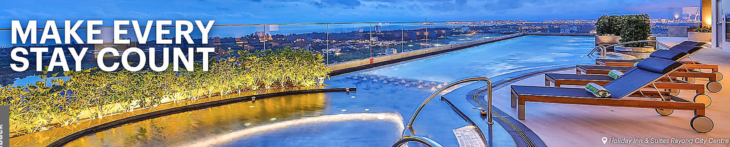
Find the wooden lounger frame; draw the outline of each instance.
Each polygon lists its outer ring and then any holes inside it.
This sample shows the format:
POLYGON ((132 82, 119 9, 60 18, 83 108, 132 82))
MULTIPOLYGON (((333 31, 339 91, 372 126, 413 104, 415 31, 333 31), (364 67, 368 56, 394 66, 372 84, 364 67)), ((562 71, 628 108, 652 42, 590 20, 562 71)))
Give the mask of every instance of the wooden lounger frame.
MULTIPOLYGON (((661 82, 656 82, 648 86, 651 88, 665 89, 678 90, 694 90, 698 94, 706 94, 705 86, 701 84, 679 83, 675 83, 667 82, 670 80, 663 78, 657 81, 663 81, 661 82)), ((604 86, 612 81, 596 80, 575 80, 559 79, 555 79, 549 76, 545 76, 545 86, 550 87, 552 82, 553 85, 554 83, 554 87, 560 87, 563 85, 586 85, 589 83, 593 83, 604 86)))
MULTIPOLYGON (((644 108, 665 109, 688 110, 693 110, 696 117, 697 116, 705 116, 705 104, 701 103, 696 103, 676 97, 668 95, 670 92, 660 91, 640 91, 643 89, 641 88, 635 90, 628 95, 618 99, 614 98, 595 98, 556 96, 528 95, 520 95, 513 89, 511 89, 511 107, 513 108, 518 107, 518 119, 523 120, 525 119, 526 102, 539 102, 548 103, 571 104, 591 105, 602 106, 627 107, 644 108), (627 100, 622 98, 629 97, 640 97, 642 96, 654 98, 657 97, 662 97, 662 101, 636 100, 627 100)), ((647 87, 660 80, 663 78, 660 77, 649 82, 641 87, 647 87)), ((669 72, 670 74, 683 67, 681 66, 669 72)), ((669 74, 666 74, 661 77, 667 76, 669 74)))
POLYGON ((700 116, 705 116, 705 105, 701 103, 671 101, 659 101, 637 100, 630 100, 607 98, 583 98, 561 97, 530 95, 519 95, 512 89, 511 100, 512 100, 511 107, 513 108, 518 107, 518 117, 521 121, 525 119, 525 111, 526 102, 540 102, 549 103, 574 104, 604 106, 627 107, 646 108, 665 109, 688 110, 693 110, 695 115, 700 116))
MULTIPOLYGON (((718 78, 718 74, 714 73, 696 72, 690 71, 692 72, 680 71, 676 71, 669 74, 669 76, 673 77, 694 78, 705 78, 709 79, 710 82, 717 82, 719 77, 718 78)), ((588 69, 576 68, 576 74, 601 74, 605 75, 609 73, 611 71, 607 70, 592 70, 588 69)), ((683 68, 682 66, 682 70, 685 70, 684 66, 683 68)), ((627 72, 625 71, 620 71, 623 72, 627 72)))

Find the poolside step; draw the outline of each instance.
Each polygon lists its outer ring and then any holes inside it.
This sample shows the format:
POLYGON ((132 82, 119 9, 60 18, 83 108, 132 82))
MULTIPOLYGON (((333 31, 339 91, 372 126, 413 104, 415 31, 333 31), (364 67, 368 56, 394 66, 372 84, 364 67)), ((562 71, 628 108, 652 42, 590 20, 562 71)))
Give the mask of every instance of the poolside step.
POLYGON ((477 130, 472 126, 465 126, 457 129, 453 129, 453 131, 458 141, 460 147, 486 147, 483 140, 477 132, 477 130))

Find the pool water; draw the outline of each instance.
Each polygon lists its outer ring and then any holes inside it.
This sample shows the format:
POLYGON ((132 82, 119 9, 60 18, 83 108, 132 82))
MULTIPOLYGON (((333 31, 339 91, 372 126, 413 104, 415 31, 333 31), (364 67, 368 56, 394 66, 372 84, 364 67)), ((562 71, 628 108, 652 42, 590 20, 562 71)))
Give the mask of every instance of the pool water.
MULTIPOLYGON (((129 124, 83 137, 68 144, 70 146, 390 146, 401 137, 405 124, 422 101, 433 92, 432 87, 464 78, 477 76, 490 77, 492 81, 502 80, 529 72, 546 69, 592 63, 592 59, 583 56, 593 48, 593 37, 561 36, 524 36, 516 38, 478 46, 450 53, 382 67, 336 76, 326 81, 332 87, 358 87, 357 91, 348 93, 341 92, 287 96, 264 99, 253 102, 243 102, 171 115, 129 124), (409 87, 399 82, 392 81, 408 80, 409 87), (434 83, 421 89, 418 85, 434 83)), ((419 135, 428 137, 445 146, 460 146, 452 130, 469 125, 442 101, 435 98, 423 110, 414 123, 414 127, 419 135)), ((491 132, 487 135, 489 146, 515 146, 514 140, 501 125, 496 124, 481 130, 491 132)), ((457 106, 474 107, 465 100, 467 93, 485 83, 475 83, 455 90, 443 96, 457 106)), ((464 110, 470 118, 479 118, 476 109, 464 110)), ((474 123, 483 123, 487 121, 482 118, 474 123)))
POLYGON ((363 73, 405 78, 418 79, 442 82, 448 82, 469 77, 482 76, 491 77, 509 73, 532 71, 548 68, 571 66, 578 64, 591 64, 593 59, 584 56, 593 48, 594 38, 590 37, 576 36, 525 36, 516 38, 492 43, 474 47, 459 51, 419 60, 389 66, 372 70, 363 71, 363 73))

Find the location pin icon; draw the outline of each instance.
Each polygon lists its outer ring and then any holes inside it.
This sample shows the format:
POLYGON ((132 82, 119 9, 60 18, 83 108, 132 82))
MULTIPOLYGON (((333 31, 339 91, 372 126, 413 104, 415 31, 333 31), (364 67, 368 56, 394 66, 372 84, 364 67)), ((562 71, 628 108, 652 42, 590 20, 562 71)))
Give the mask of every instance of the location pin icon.
POLYGON ((604 144, 606 144, 608 140, 608 138, 607 137, 603 137, 602 140, 604 144))

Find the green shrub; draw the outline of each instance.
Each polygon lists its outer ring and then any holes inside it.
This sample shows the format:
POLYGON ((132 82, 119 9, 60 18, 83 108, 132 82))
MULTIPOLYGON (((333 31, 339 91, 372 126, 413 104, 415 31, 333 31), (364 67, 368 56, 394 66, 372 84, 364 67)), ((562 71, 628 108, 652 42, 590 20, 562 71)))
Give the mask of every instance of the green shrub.
POLYGON ((17 135, 27 134, 48 129, 52 127, 60 127, 73 124, 79 121, 78 117, 82 111, 93 112, 90 119, 100 118, 118 113, 118 109, 110 109, 110 105, 120 104, 124 112, 132 111, 136 108, 150 108, 160 105, 163 99, 171 99, 175 102, 183 100, 195 100, 204 96, 211 97, 216 93, 222 95, 234 92, 240 93, 249 90, 256 90, 262 87, 269 89, 273 87, 298 86, 314 86, 318 78, 328 78, 328 74, 332 70, 324 66, 322 55, 310 51, 296 50, 289 47, 274 51, 268 51, 250 53, 246 52, 239 52, 240 56, 236 58, 222 59, 211 59, 208 72, 203 72, 201 63, 196 63, 194 72, 183 70, 175 73, 172 69, 162 72, 131 72, 127 71, 111 72, 104 72, 94 68, 78 72, 65 72, 64 75, 70 77, 68 81, 57 79, 52 81, 53 86, 46 86, 45 80, 46 76, 40 76, 43 80, 35 85, 27 85, 23 87, 0 87, 0 105, 10 105, 10 116, 11 128, 20 128, 12 132, 17 135))
POLYGON ((697 27, 693 29, 692 28, 692 32, 708 33, 712 32, 712 27, 708 26, 699 26, 701 27, 697 27))
MULTIPOLYGON (((621 42, 628 42, 633 41, 646 40, 649 36, 651 32, 650 17, 646 14, 639 15, 624 15, 620 18, 622 19, 620 35, 621 37, 621 42)), ((624 45, 630 47, 643 47, 647 45, 647 43, 635 43, 631 44, 624 45)))
POLYGON ((614 35, 618 36, 620 35, 621 27, 622 27, 621 22, 621 18, 617 15, 613 15, 607 16, 609 15, 602 15, 597 21, 595 25, 596 25, 597 30, 596 30, 598 35, 614 35))

